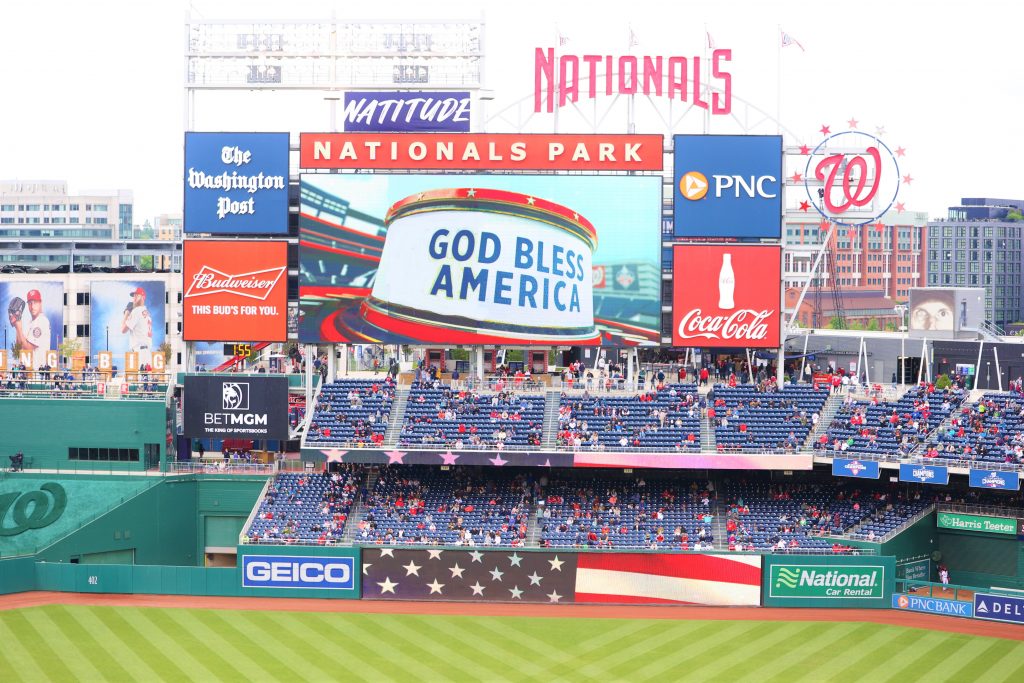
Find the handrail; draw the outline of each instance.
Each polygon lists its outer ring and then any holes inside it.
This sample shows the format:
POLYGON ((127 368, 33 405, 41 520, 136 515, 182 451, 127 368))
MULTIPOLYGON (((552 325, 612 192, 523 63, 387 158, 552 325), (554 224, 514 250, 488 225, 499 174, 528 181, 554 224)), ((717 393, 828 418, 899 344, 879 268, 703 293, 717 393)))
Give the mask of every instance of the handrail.
POLYGON ((1011 518, 1011 519, 1018 518, 1024 515, 1024 510, 1006 507, 965 504, 947 503, 940 503, 936 506, 939 512, 954 512, 967 514, 990 515, 1011 518))

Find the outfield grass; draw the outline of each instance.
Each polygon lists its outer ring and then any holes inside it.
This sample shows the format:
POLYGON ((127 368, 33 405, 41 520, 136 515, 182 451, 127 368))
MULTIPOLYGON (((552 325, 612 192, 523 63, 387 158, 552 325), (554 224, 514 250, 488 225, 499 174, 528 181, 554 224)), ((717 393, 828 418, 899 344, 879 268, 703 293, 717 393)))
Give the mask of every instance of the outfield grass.
POLYGON ((802 622, 625 620, 348 614, 168 609, 52 605, 0 612, 0 681, 141 680, 209 681, 398 680, 407 683, 440 680, 522 681, 709 680, 736 682, 857 680, 934 683, 940 681, 1024 681, 1024 642, 869 624, 802 622))

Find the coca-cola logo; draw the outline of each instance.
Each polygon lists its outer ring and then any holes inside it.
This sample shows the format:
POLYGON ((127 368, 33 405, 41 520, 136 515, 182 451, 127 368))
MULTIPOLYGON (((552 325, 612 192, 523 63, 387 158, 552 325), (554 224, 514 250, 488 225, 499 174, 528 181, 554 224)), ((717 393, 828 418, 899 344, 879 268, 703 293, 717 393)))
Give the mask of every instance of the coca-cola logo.
POLYGON ((266 300, 286 271, 285 266, 238 274, 229 274, 204 265, 194 276, 183 298, 192 298, 211 294, 228 293, 251 299, 266 300))
POLYGON ((759 310, 749 309, 738 309, 727 316, 703 315, 701 308, 690 310, 681 320, 678 327, 678 336, 684 339, 692 339, 699 338, 738 341, 761 341, 767 338, 769 325, 768 320, 776 311, 768 309, 759 310))

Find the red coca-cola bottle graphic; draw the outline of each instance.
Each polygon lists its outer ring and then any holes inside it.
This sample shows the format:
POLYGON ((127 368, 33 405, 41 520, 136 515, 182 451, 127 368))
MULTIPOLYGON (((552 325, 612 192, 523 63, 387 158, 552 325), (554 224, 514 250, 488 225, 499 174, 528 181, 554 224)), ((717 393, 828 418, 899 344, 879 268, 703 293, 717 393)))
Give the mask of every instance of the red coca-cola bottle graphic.
POLYGON ((723 310, 730 310, 735 308, 734 296, 735 286, 735 276, 732 265, 731 257, 731 253, 723 253, 723 259, 718 281, 719 295, 718 307, 723 310))

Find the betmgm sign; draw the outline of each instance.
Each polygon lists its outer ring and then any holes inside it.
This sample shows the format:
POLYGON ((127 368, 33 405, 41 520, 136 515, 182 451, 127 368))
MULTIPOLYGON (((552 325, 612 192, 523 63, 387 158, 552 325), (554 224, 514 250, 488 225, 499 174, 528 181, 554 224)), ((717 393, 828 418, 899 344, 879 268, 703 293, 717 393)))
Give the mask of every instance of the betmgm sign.
POLYGON ((287 439, 289 435, 287 408, 287 379, 283 377, 206 375, 202 376, 186 376, 184 403, 185 435, 191 438, 218 438, 287 439))

